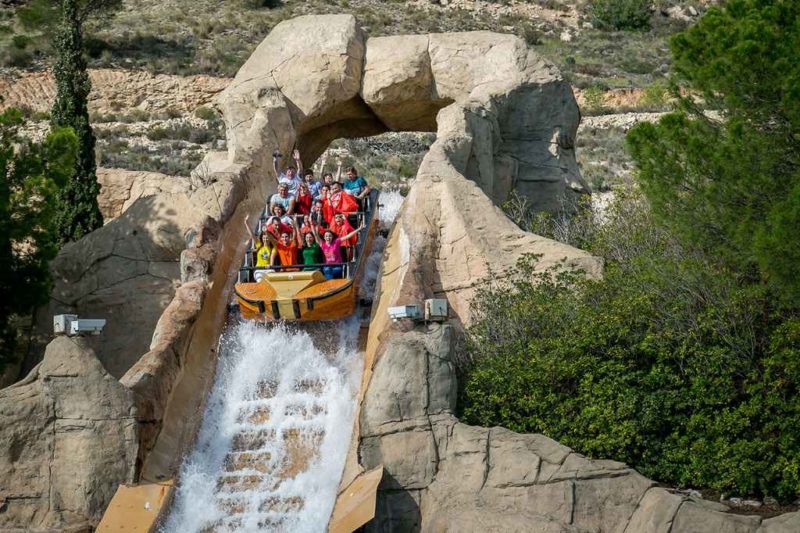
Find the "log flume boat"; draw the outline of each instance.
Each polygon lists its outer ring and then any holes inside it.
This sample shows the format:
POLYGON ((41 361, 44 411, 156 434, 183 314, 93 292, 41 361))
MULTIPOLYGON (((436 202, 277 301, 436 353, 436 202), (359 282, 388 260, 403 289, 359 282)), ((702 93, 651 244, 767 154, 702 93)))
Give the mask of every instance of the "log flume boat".
MULTIPOLYGON (((292 321, 307 321, 336 320, 348 317, 356 311, 359 284, 365 270, 365 265, 378 224, 379 192, 373 189, 366 200, 364 211, 347 214, 348 221, 355 229, 363 223, 365 227, 359 231, 357 242, 350 257, 343 253, 342 257, 350 260, 337 264, 301 265, 274 265, 267 267, 272 270, 256 281, 255 272, 260 269, 255 266, 254 250, 248 250, 245 254, 234 289, 241 317, 248 320, 267 321, 281 320, 292 321), (325 266, 342 266, 342 275, 341 279, 326 279, 321 270, 325 266)), ((265 211, 257 223, 259 229, 269 217, 265 211)))

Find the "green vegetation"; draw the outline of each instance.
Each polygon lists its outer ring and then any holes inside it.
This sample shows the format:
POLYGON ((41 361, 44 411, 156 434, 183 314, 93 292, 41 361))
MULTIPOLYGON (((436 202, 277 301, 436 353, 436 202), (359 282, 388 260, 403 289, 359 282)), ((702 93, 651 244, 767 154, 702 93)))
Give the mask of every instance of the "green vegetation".
POLYGON ((50 288, 48 264, 58 250, 54 221, 57 207, 56 197, 58 188, 66 183, 72 175, 78 148, 77 137, 68 129, 55 127, 42 144, 35 144, 20 137, 17 133, 24 123, 22 115, 18 110, 11 109, 0 113, 0 211, 0 315, 0 369, 12 359, 17 333, 11 318, 30 313, 35 307, 47 301, 50 288))
POLYGON ((469 361, 463 368, 461 411, 468 422, 547 434, 589 456, 620 459, 661 482, 716 490, 726 494, 769 495, 790 502, 800 494, 800 310, 800 240, 800 176, 797 158, 800 135, 800 62, 800 4, 786 0, 731 0, 722 8, 713 8, 696 26, 672 40, 678 82, 703 97, 703 104, 720 111, 718 118, 708 119, 691 100, 673 93, 681 108, 655 125, 641 124, 627 137, 642 191, 620 195, 600 223, 590 211, 579 209, 576 218, 533 216, 512 205, 517 220, 531 228, 586 248, 607 262, 603 280, 588 280, 576 273, 537 272, 535 257, 523 261, 505 284, 484 287, 474 302, 474 325, 467 334, 469 361))
POLYGON ((790 303, 800 296, 800 247, 796 238, 800 223, 800 3, 784 0, 738 0, 729 2, 724 9, 711 9, 697 25, 674 39, 672 45, 678 82, 703 96, 705 108, 724 110, 720 120, 706 118, 690 98, 681 99, 682 112, 669 115, 656 124, 641 124, 630 132, 629 148, 640 170, 640 181, 660 221, 684 239, 721 258, 728 267, 779 288, 790 303))
POLYGON ((75 170, 71 178, 59 191, 59 207, 57 218, 58 235, 61 243, 77 240, 89 232, 102 226, 103 220, 97 201, 100 188, 96 175, 95 137, 89 122, 88 101, 91 85, 83 52, 83 25, 87 17, 100 10, 112 7, 119 0, 97 0, 91 1, 61 0, 61 18, 57 29, 56 44, 57 55, 53 69, 56 87, 56 95, 51 114, 51 123, 54 128, 69 127, 77 134, 79 149, 75 170))
POLYGON ((588 5, 589 17, 591 21, 597 28, 611 30, 646 30, 650 28, 651 12, 650 14, 651 0, 590 0, 588 5))

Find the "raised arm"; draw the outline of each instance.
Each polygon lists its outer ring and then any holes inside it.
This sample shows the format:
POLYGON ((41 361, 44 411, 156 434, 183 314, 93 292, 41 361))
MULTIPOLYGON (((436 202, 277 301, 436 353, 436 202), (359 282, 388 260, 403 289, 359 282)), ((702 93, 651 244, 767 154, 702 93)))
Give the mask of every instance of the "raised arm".
POLYGON ((245 218, 244 222, 243 222, 246 229, 247 234, 250 239, 252 239, 252 245, 254 246, 256 241, 258 237, 258 233, 253 231, 251 227, 249 225, 249 213, 245 218))
POLYGON ((278 181, 280 176, 279 160, 281 156, 279 150, 278 152, 277 150, 273 152, 273 168, 275 173, 276 181, 278 181))
POLYGON ((302 248, 303 245, 301 232, 298 225, 296 217, 292 217, 293 235, 298 248, 302 248))
POLYGON ((337 169, 335 178, 334 182, 340 182, 341 175, 343 162, 341 158, 337 158, 337 169))
POLYGON ((315 223, 315 224, 312 225, 312 232, 318 245, 321 245, 322 241, 322 239, 320 235, 319 234, 319 225, 315 223))
POLYGON ((364 223, 362 222, 359 226, 359 227, 355 229, 351 232, 344 236, 340 237, 341 242, 342 241, 346 241, 350 238, 354 236, 361 230, 365 227, 364 223))
POLYGON ((303 165, 299 150, 296 148, 293 152, 293 157, 297 167, 297 175, 301 177, 303 176, 303 165))

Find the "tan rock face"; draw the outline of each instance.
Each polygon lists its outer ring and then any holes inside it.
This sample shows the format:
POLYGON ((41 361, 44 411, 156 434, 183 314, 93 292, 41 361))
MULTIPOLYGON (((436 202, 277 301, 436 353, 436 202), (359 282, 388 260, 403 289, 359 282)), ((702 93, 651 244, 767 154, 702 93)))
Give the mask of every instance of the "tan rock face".
POLYGON ((22 527, 29 530, 61 527, 65 524, 98 520, 119 484, 133 481, 138 444, 136 416, 133 394, 107 373, 85 339, 58 337, 48 345, 43 361, 22 381, 0 392, 0 482, 0 500, 4 501, 0 516, 0 529, 22 527))
POLYGON ((107 214, 119 214, 104 226, 81 240, 64 247, 51 265, 54 282, 51 302, 37 312, 36 345, 25 362, 29 369, 41 358, 42 349, 52 336, 52 314, 72 312, 86 318, 105 318, 108 322, 103 334, 90 340, 100 359, 110 373, 119 379, 148 349, 156 323, 173 297, 181 279, 180 254, 187 246, 187 236, 195 228, 203 225, 207 217, 194 200, 199 196, 187 178, 121 171, 105 171, 100 173, 103 186, 101 194, 102 203, 107 214))
POLYGON ((453 365, 457 354, 451 325, 434 325, 388 335, 364 399, 360 417, 360 437, 358 454, 365 469, 383 464, 385 471, 379 490, 375 519, 366 526, 367 531, 520 531, 653 533, 674 531, 766 533, 800 531, 800 513, 789 513, 769 520, 730 513, 726 505, 697 500, 660 488, 625 465, 616 461, 591 460, 540 434, 518 434, 502 428, 484 428, 465 425, 454 416, 456 379, 453 365))

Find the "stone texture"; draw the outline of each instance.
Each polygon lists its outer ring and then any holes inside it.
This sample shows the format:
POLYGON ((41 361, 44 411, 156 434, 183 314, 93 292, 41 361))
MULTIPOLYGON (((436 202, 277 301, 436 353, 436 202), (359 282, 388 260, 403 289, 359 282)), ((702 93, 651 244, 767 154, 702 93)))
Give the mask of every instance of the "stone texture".
POLYGON ((120 483, 133 481, 137 452, 137 426, 133 394, 107 373, 85 339, 58 337, 48 345, 43 361, 22 381, 0 392, 0 482, 0 528, 24 528, 28 530, 63 527, 68 524, 97 521, 120 483))
POLYGON ((359 456, 366 469, 383 464, 386 473, 379 489, 376 519, 365 528, 369 531, 545 531, 572 532, 719 532, 795 531, 798 512, 762 522, 759 517, 731 514, 725 505, 682 497, 659 487, 624 464, 614 461, 589 459, 541 435, 518 434, 502 428, 480 428, 459 423, 453 413, 454 405, 448 398, 455 381, 452 362, 457 345, 452 342, 453 326, 447 324, 418 327, 409 331, 392 331, 385 340, 385 347, 377 361, 361 407, 359 456), (446 401, 435 402, 434 389, 446 401), (430 371, 434 368, 448 368, 450 372, 430 371))
MULTIPOLYGON (((136 108, 150 112, 168 109, 191 112, 201 105, 205 105, 229 83, 228 79, 200 75, 196 76, 181 76, 161 74, 153 74, 143 70, 107 69, 90 69, 89 73, 92 84, 92 90, 89 96, 89 108, 91 112, 108 113, 118 113, 120 108, 127 109, 136 108)), ((0 109, 11 107, 24 107, 41 112, 50 112, 55 94, 55 86, 51 71, 20 72, 18 76, 6 75, 0 76, 0 93, 4 96, 0 109)))
POLYGON ((192 190, 192 184, 187 178, 176 176, 169 176, 155 172, 135 171, 121 169, 97 168, 98 181, 102 188, 97 200, 106 223, 119 216, 125 211, 139 198, 164 193, 174 194, 187 193, 192 190))

